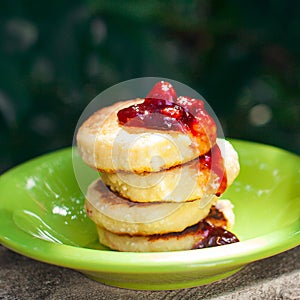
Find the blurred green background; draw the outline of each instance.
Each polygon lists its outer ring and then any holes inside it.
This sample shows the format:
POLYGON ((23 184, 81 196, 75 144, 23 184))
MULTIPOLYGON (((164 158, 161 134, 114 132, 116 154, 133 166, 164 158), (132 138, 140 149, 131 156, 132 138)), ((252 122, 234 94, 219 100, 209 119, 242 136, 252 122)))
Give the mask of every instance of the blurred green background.
POLYGON ((147 76, 165 77, 185 83, 204 96, 220 119, 226 136, 275 145, 300 155, 300 1, 119 1, 97 1, 89 0, 59 1, 0 0, 0 172, 28 159, 72 144, 74 130, 78 119, 85 106, 98 94, 105 89, 124 80, 147 76))

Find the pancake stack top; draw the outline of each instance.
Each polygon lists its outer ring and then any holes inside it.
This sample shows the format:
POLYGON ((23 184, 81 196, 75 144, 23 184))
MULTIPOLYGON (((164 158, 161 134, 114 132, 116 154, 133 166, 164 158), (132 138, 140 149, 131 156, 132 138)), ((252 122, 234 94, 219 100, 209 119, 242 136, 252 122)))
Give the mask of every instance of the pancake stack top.
POLYGON ((183 96, 177 97, 175 89, 170 83, 162 81, 156 84, 145 99, 138 99, 119 102, 98 111, 82 124, 77 135, 78 151, 84 162, 91 167, 101 171, 101 177, 90 185, 87 192, 85 205, 87 214, 96 224, 100 243, 116 250, 125 251, 161 251, 184 250, 214 246, 237 242, 237 237, 227 230, 233 225, 234 217, 230 201, 218 199, 239 174, 239 165, 237 153, 229 142, 223 139, 217 139, 217 128, 215 122, 205 109, 203 101, 183 96))

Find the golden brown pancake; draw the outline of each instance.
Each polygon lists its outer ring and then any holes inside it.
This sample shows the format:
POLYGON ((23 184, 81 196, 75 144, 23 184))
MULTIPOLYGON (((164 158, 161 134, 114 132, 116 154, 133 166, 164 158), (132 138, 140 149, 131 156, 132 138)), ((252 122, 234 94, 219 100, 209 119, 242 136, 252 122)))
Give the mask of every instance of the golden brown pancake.
POLYGON ((156 130, 152 129, 120 126, 118 122, 117 112, 124 108, 143 101, 143 99, 136 99, 116 103, 111 106, 103 108, 96 112, 83 123, 79 129, 77 135, 77 141, 79 154, 86 164, 103 172, 113 173, 118 170, 138 173, 149 172, 155 172, 185 163, 192 160, 201 155, 208 152, 213 145, 210 142, 197 140, 190 135, 177 131, 156 130))
MULTIPOLYGON (((100 243, 107 246, 112 249, 120 251, 139 252, 175 251, 178 250, 188 250, 198 248, 202 248, 204 243, 209 243, 205 239, 207 236, 207 232, 206 227, 211 228, 208 224, 220 226, 226 230, 228 222, 227 217, 220 211, 216 211, 217 209, 213 207, 213 212, 209 215, 207 221, 205 218, 205 223, 201 222, 187 228, 181 232, 151 235, 145 236, 137 235, 119 234, 113 233, 103 227, 97 226, 98 235, 100 243)), ((215 242, 221 239, 218 237, 215 242)), ((222 241, 218 243, 222 244, 222 241)))
MULTIPOLYGON (((102 179, 105 184, 109 186, 111 190, 132 201, 137 202, 182 202, 200 199, 217 193, 219 176, 209 169, 201 167, 199 158, 186 163, 163 171, 157 172, 138 174, 128 172, 106 173, 102 173, 102 179)), ((238 155, 230 143, 223 139, 218 139, 217 143, 220 148, 224 162, 227 179, 227 187, 230 186, 239 173, 239 166, 238 155)))
POLYGON ((138 203, 132 202, 124 198, 118 196, 107 188, 99 178, 89 186, 86 196, 86 201, 85 205, 87 214, 98 226, 103 227, 112 232, 119 233, 126 233, 132 235, 138 235, 161 234, 169 232, 174 232, 181 231, 187 227, 192 225, 198 222, 202 219, 207 216, 211 207, 216 201, 217 197, 211 195, 207 198, 184 203, 138 203))

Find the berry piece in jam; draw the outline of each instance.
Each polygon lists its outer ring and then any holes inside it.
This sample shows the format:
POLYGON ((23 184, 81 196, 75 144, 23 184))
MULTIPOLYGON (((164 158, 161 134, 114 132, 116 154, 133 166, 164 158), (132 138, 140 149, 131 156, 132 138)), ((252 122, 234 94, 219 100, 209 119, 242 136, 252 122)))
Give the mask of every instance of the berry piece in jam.
POLYGON ((176 92, 173 86, 169 83, 165 81, 161 81, 157 83, 156 83, 150 92, 146 97, 145 102, 151 101, 151 99, 155 99, 164 100, 170 102, 174 102, 177 98, 176 92))
POLYGON ((187 96, 179 96, 176 101, 177 104, 183 107, 187 110, 192 114, 197 114, 198 110, 203 110, 204 108, 204 103, 202 100, 198 99, 191 98, 187 96))

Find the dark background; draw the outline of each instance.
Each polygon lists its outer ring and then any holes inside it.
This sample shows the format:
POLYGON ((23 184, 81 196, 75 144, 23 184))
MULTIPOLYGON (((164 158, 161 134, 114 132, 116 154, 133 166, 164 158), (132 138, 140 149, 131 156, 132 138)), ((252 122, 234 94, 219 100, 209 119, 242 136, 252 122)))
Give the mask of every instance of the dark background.
POLYGON ((0 0, 0 172, 31 158, 72 144, 74 130, 81 112, 90 101, 103 90, 119 82, 137 77, 152 76, 171 78, 190 86, 204 96, 219 117, 226 136, 270 144, 300 154, 300 1, 120 1, 94 1, 90 0, 60 1, 56 0, 48 1, 0 0))

